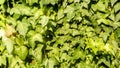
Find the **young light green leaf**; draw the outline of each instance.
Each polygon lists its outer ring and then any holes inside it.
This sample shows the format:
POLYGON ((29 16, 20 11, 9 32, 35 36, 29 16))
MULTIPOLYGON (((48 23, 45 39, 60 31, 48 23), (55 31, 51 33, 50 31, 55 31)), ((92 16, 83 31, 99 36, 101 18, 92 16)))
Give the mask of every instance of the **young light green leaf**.
POLYGON ((5 35, 2 39, 3 44, 5 45, 8 51, 8 53, 12 53, 13 49, 13 45, 14 43, 11 39, 6 37, 5 35))
POLYGON ((21 35, 25 36, 28 30, 29 23, 28 25, 27 21, 26 23, 20 22, 18 20, 17 29, 17 30, 20 34, 21 35))
POLYGON ((37 33, 37 34, 34 35, 30 37, 30 38, 29 42, 32 48, 34 48, 36 44, 35 43, 36 41, 40 42, 44 42, 43 41, 42 35, 37 33))
POLYGON ((107 25, 111 25, 112 22, 110 20, 101 18, 102 19, 97 20, 98 24, 99 24, 103 23, 107 25))
POLYGON ((64 17, 64 12, 63 8, 60 8, 57 14, 57 20, 62 19, 60 18, 64 17))
POLYGON ((54 57, 49 59, 48 68, 55 68, 53 67, 59 63, 57 61, 54 57))
POLYGON ((4 4, 5 0, 0 0, 0 4, 4 4))
POLYGON ((100 37, 102 37, 104 41, 106 41, 109 35, 109 33, 102 33, 104 32, 100 33, 100 37))
POLYGON ((2 56, 0 56, 0 67, 3 63, 3 65, 6 65, 6 60, 7 62, 6 57, 5 55, 2 56))
POLYGON ((67 13, 67 21, 68 21, 74 17, 75 13, 74 14, 74 9, 75 9, 73 5, 70 5, 69 7, 68 5, 64 11, 64 13, 67 13))
POLYGON ((39 23, 43 24, 42 25, 42 27, 45 27, 49 21, 49 17, 47 16, 41 16, 41 19, 39 23))
POLYGON ((116 3, 118 4, 115 4, 114 9, 115 9, 115 13, 120 10, 119 6, 120 8, 120 3, 116 3))
POLYGON ((99 60, 97 64, 99 65, 99 64, 103 63, 108 67, 110 67, 110 61, 108 61, 104 58, 103 58, 99 60))
POLYGON ((42 53, 43 45, 39 44, 36 46, 38 46, 34 51, 33 55, 34 55, 36 61, 40 63, 41 63, 43 59, 42 55, 43 57, 42 53))
POLYGON ((35 13, 34 11, 34 15, 35 19, 37 19, 41 16, 39 15, 43 15, 43 9, 38 9, 35 13))
POLYGON ((12 13, 23 15, 32 15, 30 7, 28 7, 22 4, 17 4, 10 10, 10 14, 14 14, 12 13))
POLYGON ((116 2, 118 0, 110 0, 112 7, 116 2))
POLYGON ((115 19, 116 21, 120 21, 120 12, 116 14, 115 19))
POLYGON ((2 27, 0 30, 0 37, 6 36, 5 35, 5 31, 2 27))
POLYGON ((26 4, 27 2, 30 6, 31 5, 38 2, 38 0, 26 0, 26 4))

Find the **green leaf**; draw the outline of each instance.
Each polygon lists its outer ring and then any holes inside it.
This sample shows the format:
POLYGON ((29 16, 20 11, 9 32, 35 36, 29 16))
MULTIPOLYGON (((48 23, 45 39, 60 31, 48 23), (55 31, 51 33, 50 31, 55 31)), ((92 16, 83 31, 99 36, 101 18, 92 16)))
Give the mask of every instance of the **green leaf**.
POLYGON ((115 19, 116 21, 120 21, 120 12, 116 14, 115 19))
POLYGON ((28 30, 29 23, 28 25, 27 21, 26 23, 20 22, 18 20, 17 26, 17 30, 20 34, 21 35, 25 36, 28 30))
POLYGON ((43 38, 41 34, 36 33, 36 34, 30 37, 29 42, 32 48, 34 48, 36 44, 35 42, 37 41, 43 43, 43 38))
POLYGON ((103 63, 108 67, 110 67, 110 61, 108 61, 104 58, 103 58, 99 60, 97 64, 99 65, 99 64, 103 63))
POLYGON ((26 0, 26 4, 27 2, 30 6, 31 5, 35 3, 38 3, 38 0, 26 0))
POLYGON ((51 58, 47 61, 49 61, 48 66, 48 68, 54 68, 55 65, 59 63, 58 62, 55 58, 51 58))
POLYGON ((105 18, 109 16, 109 14, 104 14, 100 12, 97 12, 96 16, 99 18, 105 18))
POLYGON ((115 20, 115 16, 112 12, 109 17, 110 19, 114 21, 115 20))
POLYGON ((34 12, 34 16, 36 20, 37 19, 42 15, 43 15, 43 9, 42 8, 37 10, 34 12))
POLYGON ((67 13, 67 21, 70 21, 74 16, 75 15, 74 10, 75 9, 73 5, 70 5, 69 7, 68 5, 64 11, 64 13, 67 13))
POLYGON ((25 44, 25 40, 22 36, 18 36, 15 40, 17 44, 17 45, 21 46, 25 44))
POLYGON ((31 12, 31 11, 30 7, 28 7, 22 4, 20 5, 21 4, 17 4, 10 10, 10 14, 14 14, 12 13, 23 15, 33 15, 31 12))
POLYGON ((110 0, 112 6, 118 1, 116 0, 110 0))
POLYGON ((103 5, 103 1, 100 1, 96 4, 92 4, 92 9, 95 11, 99 10, 100 11, 106 12, 105 9, 106 7, 104 3, 103 5))
POLYGON ((120 10, 119 6, 120 8, 120 3, 116 3, 118 4, 115 4, 114 9, 115 9, 115 13, 119 11, 120 10))
POLYGON ((25 60, 28 54, 28 48, 25 46, 16 46, 14 53, 19 56, 20 59, 25 60))
POLYGON ((90 15, 88 11, 89 10, 83 9, 82 10, 82 16, 89 16, 90 15))
POLYGON ((5 31, 2 27, 0 30, 0 37, 6 36, 5 35, 5 31))
POLYGON ((69 3, 71 3, 75 0, 68 0, 69 3))
POLYGON ((64 12, 63 8, 60 8, 57 14, 57 20, 58 20, 64 17, 64 12))
POLYGON ((109 35, 109 33, 102 33, 104 32, 100 33, 100 37, 102 37, 104 41, 107 41, 107 39, 109 35))
POLYGON ((0 54, 4 51, 5 47, 6 46, 1 45, 0 48, 0 52, 1 50, 0 54))
POLYGON ((80 35, 80 32, 77 30, 72 30, 72 34, 73 36, 80 35))
POLYGON ((42 55, 43 57, 42 52, 43 54, 42 50, 44 45, 39 44, 36 46, 38 46, 34 51, 33 56, 36 58, 34 59, 38 61, 37 62, 41 63, 43 59, 42 55))
POLYGON ((101 18, 102 19, 97 20, 98 24, 99 24, 103 23, 107 25, 111 25, 112 22, 110 20, 101 18))
POLYGON ((41 16, 41 20, 38 22, 42 24, 42 27, 45 27, 49 21, 49 17, 47 16, 41 16))
POLYGON ((6 65, 6 60, 7 62, 6 57, 5 55, 2 56, 0 56, 0 67, 3 63, 3 65, 6 65))
POLYGON ((120 22, 114 22, 111 26, 115 29, 119 27, 120 27, 120 22))
POLYGON ((48 0, 50 1, 46 0, 41 0, 40 3, 42 8, 43 5, 52 4, 52 5, 56 4, 59 0, 48 0))
POLYGON ((84 60, 85 59, 85 55, 86 56, 84 52, 80 51, 77 49, 75 51, 74 49, 74 54, 72 58, 75 60, 76 59, 82 58, 80 59, 84 60))
POLYGON ((4 4, 5 0, 0 0, 0 4, 4 4))
POLYGON ((12 53, 13 49, 13 45, 14 43, 10 38, 4 37, 3 36, 2 41, 3 43, 6 47, 8 51, 8 53, 12 53))
POLYGON ((116 37, 120 37, 120 28, 117 28, 115 31, 115 35, 116 37))
MULTIPOLYGON (((6 21, 8 24, 12 24, 14 26, 18 25, 17 24, 15 18, 9 17, 6 19, 6 21)), ((17 14, 17 16, 18 16, 18 15, 17 14)))
POLYGON ((88 5, 90 2, 90 0, 84 0, 84 3, 85 1, 88 5))

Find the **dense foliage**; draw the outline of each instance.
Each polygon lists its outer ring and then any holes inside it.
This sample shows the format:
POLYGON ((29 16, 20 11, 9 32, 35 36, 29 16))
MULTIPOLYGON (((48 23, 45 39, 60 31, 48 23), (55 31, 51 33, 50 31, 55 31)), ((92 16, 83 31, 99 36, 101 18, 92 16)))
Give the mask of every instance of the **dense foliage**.
POLYGON ((120 1, 118 0, 0 0, 0 67, 3 68, 120 68, 120 1))

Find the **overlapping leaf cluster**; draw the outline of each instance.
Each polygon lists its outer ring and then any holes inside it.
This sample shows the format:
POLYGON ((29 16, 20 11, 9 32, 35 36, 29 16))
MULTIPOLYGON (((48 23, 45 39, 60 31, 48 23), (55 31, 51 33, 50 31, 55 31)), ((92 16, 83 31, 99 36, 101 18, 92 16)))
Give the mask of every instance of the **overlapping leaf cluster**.
POLYGON ((100 68, 98 67, 105 68, 119 68, 120 66, 120 12, 120 2, 117 0, 0 0, 0 67, 20 68, 100 68))

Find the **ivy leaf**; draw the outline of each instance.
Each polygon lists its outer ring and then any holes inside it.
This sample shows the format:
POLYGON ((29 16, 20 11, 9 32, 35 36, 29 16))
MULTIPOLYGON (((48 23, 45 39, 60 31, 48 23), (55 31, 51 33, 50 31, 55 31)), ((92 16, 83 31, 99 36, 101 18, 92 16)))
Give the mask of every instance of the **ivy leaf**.
POLYGON ((39 1, 37 0, 26 0, 26 4, 27 3, 30 5, 34 4, 32 3, 37 3, 39 1))
MULTIPOLYGON (((16 22, 15 18, 9 17, 6 19, 6 22, 9 24, 13 24, 11 25, 16 26, 17 23, 16 22)), ((17 16, 19 16, 18 14, 17 16)))
POLYGON ((120 21, 120 12, 116 14, 115 19, 116 21, 120 21))
POLYGON ((114 22, 111 26, 115 29, 119 27, 120 27, 120 22, 114 22))
POLYGON ((9 37, 14 33, 15 33, 15 28, 14 30, 13 26, 6 24, 5 34, 8 38, 9 37))
POLYGON ((20 34, 21 35, 25 36, 28 30, 28 28, 29 24, 27 23, 19 22, 18 20, 17 29, 17 30, 20 34))
POLYGON ((8 53, 12 53, 13 49, 13 43, 14 43, 11 39, 4 36, 2 39, 3 44, 5 45, 8 51, 8 53))
POLYGON ((103 23, 107 25, 111 25, 111 21, 110 20, 101 18, 102 19, 97 20, 98 24, 99 24, 103 23))
POLYGON ((43 5, 52 4, 53 5, 59 1, 60 0, 48 0, 50 1, 46 0, 41 0, 40 3, 42 8, 43 5))
POLYGON ((34 15, 35 19, 38 19, 42 14, 43 16, 43 9, 38 9, 35 13, 34 11, 34 15))
POLYGON ((6 36, 5 35, 5 31, 2 27, 0 30, 0 37, 6 36))
POLYGON ((0 4, 4 4, 5 0, 0 0, 0 4))
POLYGON ((110 67, 110 62, 109 62, 104 58, 103 58, 99 60, 97 64, 99 65, 99 64, 103 63, 107 66, 110 67))
POLYGON ((34 54, 33 54, 36 60, 40 63, 41 63, 43 59, 41 58, 43 58, 42 55, 43 57, 42 53, 43 45, 39 44, 37 45, 38 47, 34 50, 34 54))
POLYGON ((120 8, 120 3, 118 3, 114 6, 115 12, 115 13, 119 11, 120 10, 119 6, 120 8))
POLYGON ((18 36, 15 40, 17 45, 21 46, 24 45, 25 40, 24 39, 22 36, 18 36))
POLYGON ((0 56, 0 67, 3 63, 3 65, 6 65, 6 56, 4 55, 2 56, 0 56))
POLYGON ((43 24, 42 25, 42 27, 45 27, 47 24, 49 20, 49 17, 47 16, 41 16, 41 19, 39 23, 43 24))
POLYGON ((86 55, 85 54, 85 53, 81 51, 80 52, 77 48, 74 53, 73 59, 77 59, 82 58, 80 59, 84 60, 86 55))
POLYGON ((72 19, 74 16, 75 15, 74 10, 74 6, 72 5, 69 6, 68 5, 64 11, 64 13, 67 13, 67 19, 68 21, 72 19))
POLYGON ((62 19, 60 18, 64 17, 64 12, 63 8, 60 8, 57 14, 57 20, 62 19))
POLYGON ((115 31, 115 35, 116 37, 120 37, 120 28, 117 28, 115 31))
POLYGON ((21 4, 16 4, 10 11, 11 16, 13 13, 23 15, 32 15, 30 7, 28 7, 22 4, 20 5, 21 4))
POLYGON ((112 6, 118 1, 116 0, 110 0, 112 6))
POLYGON ((54 68, 55 65, 59 63, 57 61, 55 58, 51 58, 47 61, 50 62, 48 64, 48 68, 54 68))
POLYGON ((25 46, 17 46, 15 49, 14 53, 19 56, 20 59, 25 60, 28 53, 28 48, 25 46))
POLYGON ((43 43, 43 39, 41 34, 36 33, 35 35, 31 36, 29 42, 32 48, 36 47, 35 46, 35 42, 37 41, 43 43))

